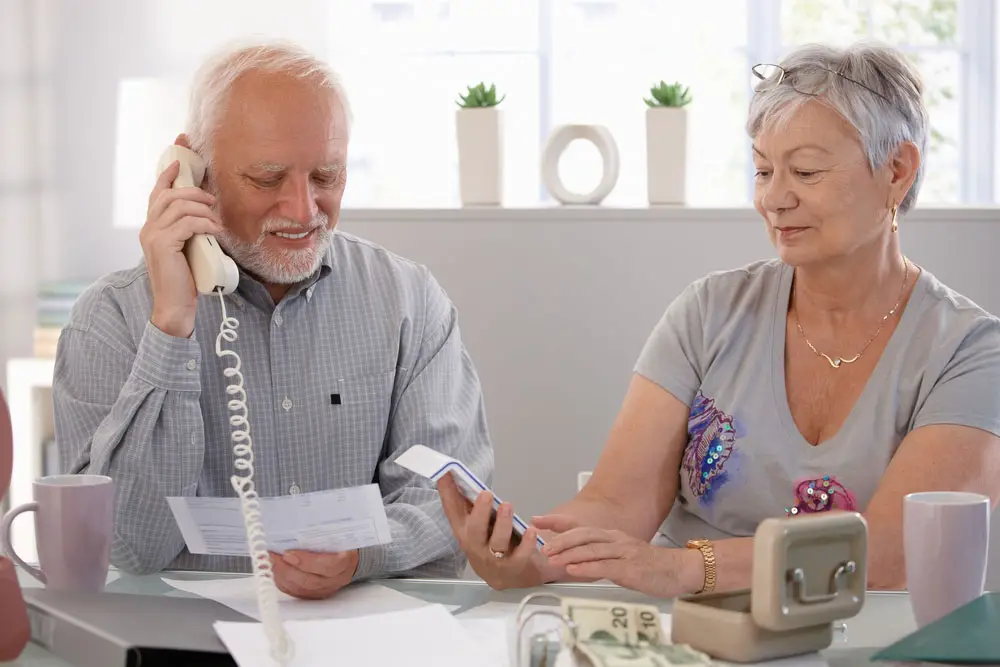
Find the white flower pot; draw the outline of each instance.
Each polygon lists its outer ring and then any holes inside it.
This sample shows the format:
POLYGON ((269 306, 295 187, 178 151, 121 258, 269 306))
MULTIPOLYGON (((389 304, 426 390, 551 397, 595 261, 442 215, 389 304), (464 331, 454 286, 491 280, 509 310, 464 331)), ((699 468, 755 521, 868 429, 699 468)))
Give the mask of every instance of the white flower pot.
POLYGON ((646 109, 647 188, 649 205, 683 205, 686 200, 687 111, 683 108, 658 107, 646 109))
POLYGON ((459 160, 460 197, 464 206, 500 206, 502 202, 503 184, 503 113, 495 107, 457 109, 456 122, 459 160))

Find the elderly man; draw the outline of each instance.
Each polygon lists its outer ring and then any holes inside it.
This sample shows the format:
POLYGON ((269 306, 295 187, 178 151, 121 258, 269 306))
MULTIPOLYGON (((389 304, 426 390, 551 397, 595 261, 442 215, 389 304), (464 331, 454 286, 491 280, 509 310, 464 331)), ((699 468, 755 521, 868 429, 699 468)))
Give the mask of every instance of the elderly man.
POLYGON ((393 536, 390 544, 337 554, 294 551, 272 558, 277 586, 297 597, 325 598, 355 579, 410 573, 456 576, 466 563, 448 526, 434 486, 393 463, 400 452, 419 442, 462 460, 486 480, 492 477, 493 460, 478 377, 460 338, 455 308, 426 268, 336 230, 345 183, 351 112, 340 79, 327 65, 295 46, 269 43, 230 50, 207 63, 196 78, 187 130, 176 141, 200 154, 209 165, 203 188, 170 188, 180 169, 176 161, 160 176, 149 198, 148 216, 140 235, 145 262, 101 279, 80 298, 59 343, 54 386, 56 436, 65 470, 110 475, 117 483, 114 565, 131 572, 146 573, 166 568, 247 571, 248 558, 189 554, 165 498, 175 496, 232 496, 233 455, 224 370, 229 364, 214 352, 221 318, 219 297, 199 299, 182 248, 192 234, 212 234, 240 269, 238 289, 224 298, 228 312, 240 321, 235 349, 241 355, 253 438, 257 491, 263 498, 378 483, 393 536))

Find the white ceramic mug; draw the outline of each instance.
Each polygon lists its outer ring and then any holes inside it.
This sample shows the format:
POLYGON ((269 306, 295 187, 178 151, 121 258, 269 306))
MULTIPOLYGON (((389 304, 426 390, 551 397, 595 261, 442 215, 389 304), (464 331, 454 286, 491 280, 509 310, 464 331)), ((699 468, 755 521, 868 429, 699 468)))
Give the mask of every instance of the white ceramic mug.
POLYGON ((905 495, 903 510, 904 549, 907 585, 918 628, 937 620, 982 595, 984 590, 989 542, 990 502, 988 496, 963 492, 924 492, 905 495))

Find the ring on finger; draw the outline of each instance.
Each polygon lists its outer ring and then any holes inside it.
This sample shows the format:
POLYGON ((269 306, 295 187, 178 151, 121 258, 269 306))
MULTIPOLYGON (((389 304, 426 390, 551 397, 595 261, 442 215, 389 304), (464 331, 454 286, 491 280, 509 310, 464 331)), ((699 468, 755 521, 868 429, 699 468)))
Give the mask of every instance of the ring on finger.
POLYGON ((506 556, 504 552, 496 551, 491 548, 490 547, 490 552, 496 560, 497 559, 502 559, 506 556))

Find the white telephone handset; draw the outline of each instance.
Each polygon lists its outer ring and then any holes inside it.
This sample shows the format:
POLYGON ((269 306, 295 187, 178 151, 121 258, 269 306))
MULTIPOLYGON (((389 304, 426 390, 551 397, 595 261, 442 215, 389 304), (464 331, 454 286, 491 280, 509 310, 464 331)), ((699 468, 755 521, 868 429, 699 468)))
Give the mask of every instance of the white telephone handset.
MULTIPOLYGON (((235 262, 223 252, 216 239, 209 234, 196 234, 185 243, 184 252, 190 266, 197 291, 202 294, 212 294, 222 289, 223 294, 232 293, 239 283, 239 274, 235 262)), ((174 160, 179 162, 179 172, 172 187, 200 187, 205 175, 206 167, 204 160, 192 150, 178 145, 171 145, 161 156, 157 169, 157 174, 161 174, 174 160)))
MULTIPOLYGON (((198 293, 219 295, 222 320, 215 347, 217 356, 231 359, 232 364, 223 369, 224 377, 232 380, 226 387, 226 392, 231 398, 227 403, 233 448, 235 473, 231 478, 231 484, 241 500, 261 620, 270 645, 271 655, 281 665, 289 664, 294 653, 294 645, 282 624, 278 604, 278 595, 262 522, 260 504, 254 481, 254 462, 246 393, 240 358, 235 351, 223 348, 223 343, 237 340, 238 319, 227 315, 225 295, 235 290, 239 281, 238 270, 234 261, 222 252, 215 238, 206 234, 194 235, 185 245, 184 252, 190 266, 198 293)), ((158 164, 159 175, 174 161, 180 161, 180 171, 172 187, 200 187, 207 167, 198 154, 182 146, 172 145, 163 154, 158 164)))

